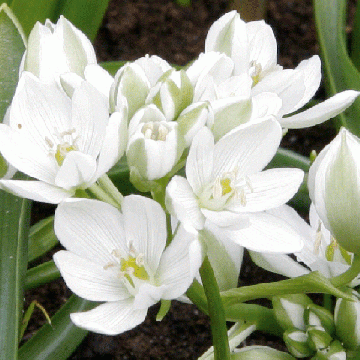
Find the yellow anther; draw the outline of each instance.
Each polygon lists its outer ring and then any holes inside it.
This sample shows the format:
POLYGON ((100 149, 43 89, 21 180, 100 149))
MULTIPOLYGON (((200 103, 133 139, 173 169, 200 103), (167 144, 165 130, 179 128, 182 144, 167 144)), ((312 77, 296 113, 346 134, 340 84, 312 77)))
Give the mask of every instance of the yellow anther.
POLYGON ((59 166, 61 166, 67 154, 71 151, 77 150, 77 147, 66 142, 65 143, 57 145, 57 150, 55 154, 55 158, 59 166))
POLYGON ((143 260, 141 258, 140 260, 134 257, 129 256, 128 260, 121 259, 121 264, 120 271, 126 274, 130 274, 142 280, 148 280, 149 276, 145 269, 144 265, 137 265, 139 264, 143 264, 143 260))
POLYGON ((229 178, 225 178, 221 180, 220 181, 220 182, 222 190, 222 196, 223 196, 229 193, 233 190, 231 186, 231 180, 229 178))

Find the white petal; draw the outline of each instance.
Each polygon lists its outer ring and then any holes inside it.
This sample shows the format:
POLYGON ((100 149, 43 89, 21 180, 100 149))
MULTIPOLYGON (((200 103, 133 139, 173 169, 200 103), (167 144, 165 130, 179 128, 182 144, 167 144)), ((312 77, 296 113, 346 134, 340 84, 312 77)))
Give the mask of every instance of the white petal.
POLYGON ((300 108, 304 105, 314 96, 320 85, 321 79, 321 62, 320 57, 316 55, 308 59, 303 61, 297 66, 295 70, 300 71, 304 73, 304 79, 305 91, 302 98, 296 106, 293 112, 300 108))
POLYGON ((32 181, 10 180, 0 180, 0 187, 18 196, 40 202, 56 204, 60 203, 61 201, 74 195, 74 191, 67 191, 63 189, 47 183, 39 181, 32 181))
POLYGON ((250 62, 253 61, 261 65, 262 69, 264 72, 270 69, 277 64, 277 45, 275 37, 271 27, 263 21, 254 21, 246 23, 246 28, 248 39, 250 56, 249 57, 250 62))
POLYGON ((109 335, 117 335, 134 328, 135 327, 144 321, 147 313, 147 309, 134 309, 133 304, 133 298, 125 300, 107 303, 100 305, 94 309, 86 312, 78 313, 73 313, 70 315, 73 322, 80 327, 97 333, 109 335))
POLYGON ((301 101, 306 91, 305 82, 305 75, 303 72, 290 69, 273 71, 272 71, 254 86, 252 93, 253 95, 257 95, 263 92, 272 92, 278 95, 282 100, 282 105, 281 114, 287 114, 295 111, 296 107, 301 101))
POLYGON ((180 226, 174 238, 170 244, 165 250, 160 262, 157 274, 157 280, 159 284, 166 285, 166 290, 163 292, 162 299, 174 299, 185 293, 188 288, 191 284, 200 267, 202 258, 201 253, 201 247, 198 241, 198 233, 195 231, 186 231, 184 227, 180 226))
POLYGON ((248 50, 246 25, 245 22, 240 19, 240 15, 235 11, 231 11, 213 23, 208 32, 205 42, 205 52, 214 51, 222 52, 231 57, 235 64, 235 70, 234 75, 238 75, 246 71, 247 71, 249 62, 248 55, 248 50))
POLYGON ((115 301, 127 299, 131 296, 130 294, 124 285, 119 275, 120 269, 120 264, 119 267, 119 272, 111 271, 111 268, 107 269, 102 266, 87 259, 81 257, 68 251, 59 251, 53 257, 56 265, 59 269, 66 284, 74 293, 83 298, 93 301, 115 301))
POLYGON ((125 197, 122 206, 122 211, 124 215, 124 222, 127 244, 131 244, 139 254, 143 254, 145 264, 150 268, 153 274, 156 272, 162 253, 165 247, 167 235, 166 230, 166 224, 165 213, 158 203, 150 199, 141 196, 133 195, 125 197))
POLYGON ((282 134, 280 126, 275 120, 269 119, 256 124, 247 124, 238 127, 226 135, 215 145, 214 160, 214 167, 213 178, 215 179, 223 174, 227 172, 231 172, 237 169, 237 176, 249 175, 262 170, 268 163, 275 154, 280 142, 282 134))
POLYGON ((186 175, 187 179, 193 190, 195 194, 199 194, 205 185, 209 183, 211 176, 213 168, 214 140, 214 138, 210 130, 206 128, 203 128, 197 133, 192 142, 187 159, 186 166, 186 175))
POLYGON ((55 233, 64 247, 68 250, 101 266, 105 266, 118 260, 111 253, 115 250, 120 252, 120 254, 127 254, 128 251, 123 226, 123 217, 117 209, 110 205, 101 201, 85 199, 71 199, 60 204, 55 213, 55 233))
POLYGON ((316 125, 321 123, 338 115, 339 114, 351 105, 360 93, 356 91, 351 90, 347 90, 337 94, 321 103, 316 105, 309 109, 299 113, 280 120, 281 125, 286 128, 294 128, 294 129, 307 127, 316 125))
POLYGON ((178 218, 185 225, 194 227, 196 229, 202 229, 204 225, 205 219, 199 208, 198 201, 190 185, 186 179, 182 177, 178 176, 174 176, 168 185, 166 189, 166 200, 167 208, 169 212, 178 218))
POLYGON ((284 254, 276 254, 262 253, 250 251, 250 255, 255 264, 264 269, 268 271, 288 277, 295 277, 305 275, 310 271, 298 263, 289 256, 284 254))
POLYGON ((224 210, 222 211, 213 211, 202 208, 201 211, 208 220, 213 223, 220 227, 222 227, 235 226, 239 228, 243 228, 249 225, 249 221, 247 216, 246 215, 224 210))
POLYGON ((15 129, 19 129, 28 136, 30 141, 36 143, 43 149, 46 154, 49 150, 49 146, 45 139, 50 139, 53 143, 57 144, 56 132, 68 131, 71 127, 71 121, 70 108, 71 104, 70 100, 55 84, 51 85, 42 83, 30 73, 24 72, 20 79, 13 99, 10 114, 10 126, 15 129))
POLYGON ((110 88, 114 79, 113 78, 107 71, 100 66, 96 64, 91 64, 87 66, 86 67, 84 73, 85 79, 91 84, 100 92, 104 95, 105 99, 108 99, 109 97, 110 88))
POLYGON ((54 156, 49 153, 49 149, 45 151, 36 143, 32 142, 29 138, 15 130, 4 124, 0 124, 0 152, 7 161, 23 173, 48 183, 54 183, 57 166, 54 156))
POLYGON ((63 163, 58 172, 55 179, 55 184, 67 190, 77 187, 91 185, 87 183, 89 183, 93 178, 96 171, 96 160, 92 157, 86 154, 82 153, 78 151, 70 151, 66 156, 63 163))
POLYGON ((257 252, 276 253, 290 253, 302 251, 303 242, 301 237, 296 230, 285 221, 279 217, 263 212, 259 213, 251 214, 250 219, 250 226, 240 230, 227 230, 226 235, 231 240, 240 245, 257 252))
POLYGON ((85 81, 84 81, 79 88, 75 89, 72 99, 72 125, 76 130, 78 135, 79 135, 76 143, 80 151, 81 151, 94 157, 98 156, 105 137, 105 130, 109 120, 108 110, 108 106, 99 92, 91 85, 85 81))
POLYGON ((230 205, 229 208, 235 211, 253 212, 266 210, 277 207, 284 204, 294 196, 303 180, 304 174, 303 170, 292 168, 280 168, 274 169, 266 170, 256 174, 250 175, 248 179, 250 189, 245 193, 245 205, 240 203, 239 201, 230 205))
POLYGON ((127 143, 127 119, 119 112, 114 112, 110 117, 109 122, 106 128, 106 133, 102 148, 99 155, 97 169, 94 180, 97 179, 107 172, 121 158, 124 153, 127 143))

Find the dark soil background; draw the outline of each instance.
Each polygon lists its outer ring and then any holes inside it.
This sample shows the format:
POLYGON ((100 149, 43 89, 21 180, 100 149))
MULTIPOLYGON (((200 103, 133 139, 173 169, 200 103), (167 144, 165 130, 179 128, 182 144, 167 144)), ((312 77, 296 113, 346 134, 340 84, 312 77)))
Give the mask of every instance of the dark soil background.
MULTIPOLYGON (((157 54, 172 64, 183 65, 195 58, 203 51, 205 38, 210 25, 229 9, 229 0, 194 0, 191 7, 182 7, 169 0, 112 0, 95 43, 99 61, 124 60, 133 60, 146 54, 157 54)), ((90 333, 72 356, 71 360, 90 359, 142 360, 161 359, 196 359, 211 346, 211 339, 208 318, 198 311, 196 307, 174 301, 170 311, 162 322, 156 322, 155 317, 159 306, 152 307, 146 320, 143 324, 124 334, 112 337, 90 333)), ((266 21, 273 27, 278 43, 279 63, 287 68, 293 68, 302 60, 319 53, 312 14, 312 0, 269 0, 266 21)), ((334 136, 335 132, 330 124, 324 124, 313 128, 287 132, 282 145, 307 156, 312 149, 321 150, 334 136)), ((71 295, 61 279, 50 284, 26 294, 26 307, 34 299, 44 306, 51 316, 71 295)), ((245 284, 275 281, 281 278, 256 267, 246 255, 241 272, 241 281, 245 284)), ((286 350, 281 340, 255 332, 243 345, 266 345, 286 350)), ((45 321, 40 311, 36 310, 30 323, 24 340, 28 339, 45 321)), ((34 205, 35 219, 50 210, 47 205, 34 205)), ((325 92, 321 89, 317 96, 322 99, 325 92)))

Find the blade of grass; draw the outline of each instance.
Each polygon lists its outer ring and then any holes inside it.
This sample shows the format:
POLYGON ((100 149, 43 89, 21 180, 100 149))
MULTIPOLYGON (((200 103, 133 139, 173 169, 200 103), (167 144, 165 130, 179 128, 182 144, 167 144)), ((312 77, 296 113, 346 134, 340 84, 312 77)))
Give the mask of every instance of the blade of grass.
POLYGON ((45 262, 35 267, 28 270, 26 274, 25 290, 29 290, 50 282, 60 277, 60 273, 55 265, 54 261, 50 260, 52 261, 45 262))
POLYGON ((19 349, 19 360, 65 360, 70 356, 85 337, 88 331, 76 327, 70 320, 70 313, 88 310, 94 307, 94 303, 81 299, 74 295, 72 295, 66 303, 51 319, 51 325, 46 324, 28 341, 19 349))
MULTIPOLYGON (((314 0, 314 7, 315 17, 318 39, 320 46, 325 74, 325 83, 328 94, 333 95, 338 92, 349 89, 360 90, 360 74, 351 60, 347 51, 345 31, 346 19, 346 0, 314 0)), ((337 117, 337 127, 344 126, 354 134, 360 136, 360 99, 357 99, 351 107, 337 117)))
POLYGON ((58 240, 55 235, 53 227, 54 225, 54 216, 51 216, 42 220, 37 223, 30 228, 29 236, 28 253, 28 263, 43 255, 54 247, 58 242, 58 240))
POLYGON ((352 33, 351 38, 351 59, 356 67, 360 72, 360 4, 358 1, 356 8, 356 10, 354 20, 354 24, 352 33))
POLYGON ((0 354, 3 359, 17 359, 17 353, 19 337, 19 327, 22 320, 23 300, 24 285, 27 263, 27 243, 30 214, 30 201, 24 199, 20 199, 4 191, 0 191, 0 291, 0 354))

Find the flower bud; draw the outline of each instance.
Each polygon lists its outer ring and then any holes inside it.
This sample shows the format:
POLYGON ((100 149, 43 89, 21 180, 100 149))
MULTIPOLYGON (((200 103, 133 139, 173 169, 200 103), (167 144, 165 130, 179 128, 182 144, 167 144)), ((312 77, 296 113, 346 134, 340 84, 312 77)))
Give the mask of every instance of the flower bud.
POLYGON ((284 332, 283 338, 286 345, 290 353, 296 357, 301 358, 310 356, 314 353, 313 349, 309 346, 309 338, 307 333, 303 331, 295 329, 296 330, 288 330, 284 332))
POLYGON ((330 345, 330 346, 325 349, 317 351, 316 355, 310 360, 346 360, 347 356, 345 350, 342 346, 340 342, 338 340, 334 340, 330 345))
MULTIPOLYGON (((336 331, 337 336, 347 350, 352 350, 356 348, 360 345, 360 302, 358 298, 358 294, 353 290, 353 301, 346 300, 341 298, 338 298, 336 303, 334 315, 336 331)), ((351 294, 350 290, 346 291, 351 294)))
POLYGON ((231 355, 231 360, 295 360, 294 357, 287 353, 279 351, 269 347, 265 346, 249 346, 244 348, 235 350, 237 351, 231 355))
POLYGON ((206 102, 200 102, 191 105, 186 108, 179 116, 177 120, 179 130, 184 136, 187 148, 191 143, 193 138, 200 129, 205 126, 212 127, 214 121, 214 117, 212 109, 210 103, 206 102))
POLYGON ((332 340, 332 336, 328 334, 323 327, 319 326, 308 326, 307 328, 307 332, 309 339, 308 343, 313 350, 318 351, 316 350, 321 350, 327 348, 330 344, 332 340))
POLYGON ((358 155, 360 151, 360 140, 343 127, 334 140, 326 147, 320 153, 310 168, 308 181, 310 196, 315 205, 317 211, 326 228, 331 232, 332 236, 336 239, 337 243, 347 251, 354 253, 360 253, 360 223, 357 216, 360 212, 360 178, 359 174, 360 158, 358 155))
POLYGON ((56 24, 50 23, 52 22, 46 19, 45 26, 37 22, 29 35, 28 46, 23 58, 23 67, 21 70, 31 72, 42 81, 47 82, 53 82, 59 74, 73 72, 83 77, 85 68, 88 64, 97 64, 96 57, 92 44, 89 39, 78 29, 62 16, 60 18, 56 24))
POLYGON ((132 119, 129 125, 129 139, 127 151, 127 158, 130 169, 135 167, 139 176, 145 180, 154 180, 162 178, 172 169, 179 159, 184 149, 185 140, 178 130, 178 123, 171 121, 167 121, 161 111, 152 104, 139 110, 132 119))
POLYGON ((123 98, 126 98, 128 109, 128 117, 129 121, 137 110, 142 107, 145 103, 146 98, 150 89, 150 84, 142 68, 138 65, 134 63, 130 63, 125 65, 118 71, 116 75, 110 91, 110 105, 111 111, 114 111, 116 107, 122 106, 123 102, 123 98))
POLYGON ((326 309, 318 305, 313 304, 309 304, 306 308, 304 312, 304 320, 306 325, 313 326, 320 326, 324 328, 326 332, 332 335, 335 333, 335 328, 334 319, 332 313, 326 309))
POLYGON ((175 69, 171 69, 164 74, 158 81, 156 85, 151 89, 146 102, 148 104, 154 103, 164 114, 167 120, 175 120, 181 112, 188 106, 190 105, 193 99, 193 87, 185 71, 184 70, 176 71, 175 69))
POLYGON ((284 330, 293 329, 305 330, 304 317, 304 311, 306 307, 312 303, 309 297, 304 294, 292 294, 290 295, 278 296, 274 296, 272 299, 273 308, 275 313, 276 318, 279 324, 284 330))

